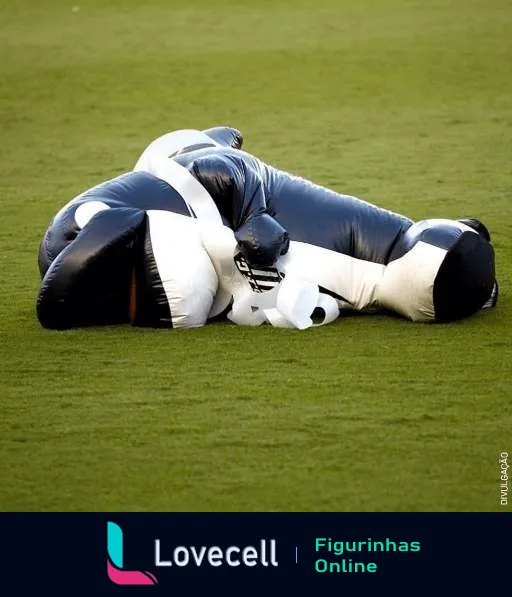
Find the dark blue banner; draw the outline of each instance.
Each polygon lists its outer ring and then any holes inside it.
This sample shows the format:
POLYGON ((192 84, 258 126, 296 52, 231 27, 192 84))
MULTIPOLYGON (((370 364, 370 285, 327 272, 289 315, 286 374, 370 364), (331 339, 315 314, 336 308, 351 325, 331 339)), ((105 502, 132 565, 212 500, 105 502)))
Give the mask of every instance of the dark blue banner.
POLYGON ((48 593, 54 595, 217 595, 379 595, 474 595, 478 587, 485 587, 484 594, 510 594, 512 517, 509 513, 405 513, 401 514, 387 513, 214 513, 22 514, 0 514, 2 523, 0 537, 3 595, 18 595, 48 593))

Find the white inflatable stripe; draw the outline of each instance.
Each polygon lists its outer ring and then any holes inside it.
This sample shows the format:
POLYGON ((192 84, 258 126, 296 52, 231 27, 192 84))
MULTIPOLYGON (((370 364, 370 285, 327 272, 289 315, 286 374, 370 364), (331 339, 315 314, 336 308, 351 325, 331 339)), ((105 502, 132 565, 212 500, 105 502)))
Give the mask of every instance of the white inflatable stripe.
POLYGON ((110 209, 110 206, 105 203, 101 201, 96 201, 94 200, 83 203, 75 210, 74 217, 76 223, 79 228, 83 229, 96 214, 107 209, 110 209))
POLYGON ((187 169, 171 159, 160 157, 157 160, 162 163, 158 170, 157 176, 166 182, 178 192, 187 204, 192 215, 208 224, 222 226, 222 220, 219 212, 211 196, 199 182, 187 169))
POLYGON ((189 146, 203 144, 209 144, 214 147, 219 145, 218 143, 201 131, 194 129, 183 129, 164 134, 152 141, 146 148, 139 158, 134 168, 135 171, 141 170, 153 173, 152 161, 159 156, 166 158, 189 146))
POLYGON ((201 242, 196 222, 190 217, 166 211, 148 210, 149 229, 153 254, 169 307, 174 328, 197 327, 205 323, 212 306, 218 282, 215 270, 208 255, 201 242))
POLYGON ((167 160, 167 164, 160 177, 171 185, 182 197, 190 208, 192 208, 191 214, 208 224, 222 226, 222 219, 218 210, 211 196, 199 181, 184 167, 172 160, 167 160))
POLYGON ((210 144, 214 147, 220 145, 203 133, 196 130, 183 130, 167 134, 155 140, 148 146, 139 159, 134 169, 136 171, 146 171, 165 181, 179 193, 186 203, 192 216, 194 216, 208 224, 217 225, 222 225, 222 219, 213 199, 207 191, 189 171, 169 157, 179 150, 191 144, 204 143, 210 144))

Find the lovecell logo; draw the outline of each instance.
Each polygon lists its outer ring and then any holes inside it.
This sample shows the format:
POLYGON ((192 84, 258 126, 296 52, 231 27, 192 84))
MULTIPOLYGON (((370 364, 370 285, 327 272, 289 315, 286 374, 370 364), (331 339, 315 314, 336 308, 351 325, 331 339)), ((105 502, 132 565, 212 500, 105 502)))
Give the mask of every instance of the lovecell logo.
POLYGON ((112 522, 107 522, 107 550, 108 554, 107 561, 107 570, 110 580, 116 584, 121 585, 154 585, 158 582, 154 575, 147 571, 127 570, 123 570, 123 532, 119 525, 112 522))
POLYGON ((272 539, 268 547, 266 538, 260 541, 259 547, 251 546, 240 547, 232 545, 224 550, 218 546, 203 546, 199 547, 193 546, 187 547, 182 545, 174 548, 169 554, 170 558, 162 559, 162 548, 160 539, 155 539, 155 567, 170 567, 174 566, 183 567, 193 564, 200 568, 203 564, 215 567, 226 565, 232 567, 244 566, 251 567, 260 565, 266 567, 272 566, 277 568, 278 564, 276 553, 276 541, 272 539))

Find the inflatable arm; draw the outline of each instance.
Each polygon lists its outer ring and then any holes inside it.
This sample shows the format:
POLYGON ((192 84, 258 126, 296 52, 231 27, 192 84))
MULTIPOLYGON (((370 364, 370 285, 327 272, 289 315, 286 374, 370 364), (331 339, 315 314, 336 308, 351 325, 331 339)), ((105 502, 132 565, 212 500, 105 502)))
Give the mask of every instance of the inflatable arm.
POLYGON ((217 154, 197 158, 192 166, 194 175, 208 191, 215 201, 221 213, 226 215, 230 225, 234 231, 239 250, 251 265, 263 267, 273 265, 280 255, 285 254, 289 246, 289 237, 287 231, 268 213, 263 179, 257 171, 242 160, 217 154))

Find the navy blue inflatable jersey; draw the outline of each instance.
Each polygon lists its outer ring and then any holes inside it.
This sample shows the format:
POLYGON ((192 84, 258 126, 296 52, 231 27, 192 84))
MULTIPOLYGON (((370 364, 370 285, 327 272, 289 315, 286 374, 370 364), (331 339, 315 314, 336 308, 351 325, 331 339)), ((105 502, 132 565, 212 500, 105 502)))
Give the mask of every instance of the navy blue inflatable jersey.
MULTIPOLYGON (((415 321, 449 321, 470 316, 486 304, 493 307, 497 298, 493 251, 488 232, 478 220, 427 220, 415 223, 408 218, 350 196, 340 194, 270 166, 241 149, 243 140, 239 131, 224 126, 204 131, 178 131, 153 142, 140 158, 135 170, 92 188, 71 201, 55 216, 40 245, 39 266, 43 279, 37 301, 37 312, 43 327, 66 328, 83 325, 129 322, 139 325, 176 327, 177 316, 162 277, 162 262, 155 242, 158 213, 167 212, 186 218, 201 218, 205 199, 212 202, 222 224, 233 231, 239 260, 251 279, 270 280, 277 273, 278 281, 302 255, 309 278, 316 276, 316 270, 325 270, 316 281, 324 292, 336 298, 340 304, 362 310, 374 306, 391 309, 415 321)), ((197 254, 197 269, 210 276, 207 266, 197 254)), ((211 284, 208 293, 216 293, 211 284)))

